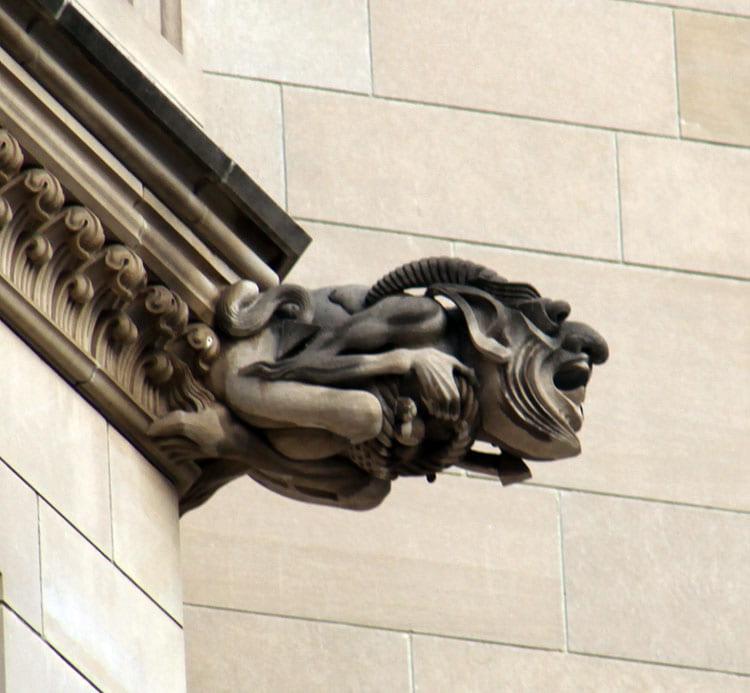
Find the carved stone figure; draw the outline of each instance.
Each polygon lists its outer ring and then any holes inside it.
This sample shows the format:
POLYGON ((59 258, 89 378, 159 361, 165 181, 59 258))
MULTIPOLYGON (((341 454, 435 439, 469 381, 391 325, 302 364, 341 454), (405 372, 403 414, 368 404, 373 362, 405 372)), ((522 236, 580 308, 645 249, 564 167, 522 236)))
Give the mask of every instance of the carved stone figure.
POLYGON ((580 453, 577 434, 583 422, 582 403, 593 365, 604 363, 609 353, 605 340, 588 325, 569 321, 569 304, 544 298, 530 285, 509 282, 483 266, 452 258, 430 258, 401 266, 370 287, 348 286, 310 290, 288 283, 260 293, 254 283, 242 280, 225 291, 217 307, 216 328, 222 337, 221 353, 213 360, 204 384, 217 400, 200 399, 191 412, 180 408, 155 421, 149 433, 166 445, 185 446, 186 456, 202 467, 201 483, 182 498, 183 511, 200 504, 229 479, 246 474, 274 491, 296 499, 354 509, 368 509, 382 502, 397 476, 420 475, 433 482, 437 473, 452 465, 497 473, 505 483, 531 476, 522 459, 555 460, 580 453), (499 454, 481 453, 471 448, 477 439, 498 447, 499 454))

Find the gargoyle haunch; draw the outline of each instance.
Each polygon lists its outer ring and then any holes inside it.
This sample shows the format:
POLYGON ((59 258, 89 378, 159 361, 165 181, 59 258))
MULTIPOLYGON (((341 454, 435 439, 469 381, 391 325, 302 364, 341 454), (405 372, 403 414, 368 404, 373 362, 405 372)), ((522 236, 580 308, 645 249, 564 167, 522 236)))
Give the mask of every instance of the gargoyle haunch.
POLYGON ((437 473, 452 465, 495 473, 506 483, 531 476, 522 459, 554 460, 579 454, 583 396, 593 367, 608 359, 606 340, 587 325, 569 321, 570 305, 543 297, 529 284, 508 282, 486 267, 454 258, 431 258, 402 265, 372 286, 342 286, 311 291, 287 283, 260 293, 254 283, 243 280, 225 289, 216 310, 216 326, 223 335, 221 353, 212 365, 206 383, 217 400, 193 412, 175 411, 152 424, 151 435, 161 439, 187 438, 196 448, 205 474, 199 490, 183 499, 182 510, 197 506, 230 479, 246 474, 274 491, 296 499, 354 509, 374 508, 388 494, 391 482, 399 476, 420 475, 432 481, 437 473), (498 455, 471 449, 477 439, 498 447, 498 455))

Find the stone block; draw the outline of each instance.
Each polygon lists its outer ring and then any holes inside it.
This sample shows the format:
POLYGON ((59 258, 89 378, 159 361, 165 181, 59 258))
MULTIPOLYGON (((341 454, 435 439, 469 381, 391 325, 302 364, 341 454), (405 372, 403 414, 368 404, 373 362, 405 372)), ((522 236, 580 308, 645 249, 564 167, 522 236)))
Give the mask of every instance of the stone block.
POLYGON ((185 632, 188 669, 188 685, 190 690, 217 693, 236 693, 240 691, 303 691, 307 693, 336 691, 381 692, 406 693, 410 691, 407 635, 370 629, 204 608, 187 607, 185 632))
POLYGON ((77 392, 12 332, 4 323, 0 322, 0 352, 3 356, 3 366, 0 370, 0 390, 7 405, 3 411, 3 424, 0 428, 0 457, 101 549, 106 553, 111 553, 111 537, 107 451, 107 425, 103 417, 84 401, 77 392))
POLYGON ((223 0, 220 12, 214 4, 200 0, 188 0, 183 7, 186 52, 207 71, 286 82, 369 93, 371 89, 367 0, 339 0, 334 3, 308 2, 304 0, 263 0, 259 2, 244 0, 223 0))
POLYGON ((371 285, 392 269, 400 265, 423 257, 438 256, 450 256, 451 244, 447 241, 402 234, 389 233, 308 222, 302 224, 313 240, 311 244, 297 263, 289 277, 289 281, 312 287, 327 285, 361 284, 371 285))
POLYGON ((281 103, 281 91, 278 85, 230 77, 205 75, 205 125, 208 135, 283 208, 285 204, 285 192, 281 103))
POLYGON ((142 691, 172 693, 185 690, 184 642, 182 629, 49 506, 43 502, 40 508, 42 582, 45 635, 50 644, 97 686, 105 690, 142 691))
POLYGON ((457 239, 487 242, 609 258, 618 257, 616 172, 613 137, 610 133, 454 110, 297 89, 284 89, 289 210, 293 215, 311 220, 329 221, 457 239))
POLYGON ((620 137, 619 146, 624 256, 626 261, 713 273, 750 277, 750 244, 747 237, 750 224, 750 207, 747 203, 747 192, 750 187, 750 151, 688 142, 625 135, 620 137))
POLYGON ((0 689, 7 693, 93 693, 95 689, 7 607, 0 606, 0 689))
MULTIPOLYGON (((745 145, 750 145, 750 19, 693 12, 676 12, 675 17, 682 135, 686 137, 745 145)), ((750 4, 744 3, 748 14, 750 14, 750 4)))
POLYGON ((112 488, 113 552, 115 563, 125 572, 146 592, 178 621, 182 620, 182 598, 179 549, 179 516, 177 495, 173 484, 154 467, 121 435, 109 427, 109 445, 112 488))
POLYGON ((535 480, 546 484, 743 510, 750 510, 750 469, 742 452, 750 448, 747 414, 750 409, 750 323, 740 317, 747 313, 747 283, 565 258, 559 258, 457 244, 456 255, 484 263, 511 280, 532 282, 547 297, 569 300, 573 308, 571 319, 587 322, 603 334, 609 342, 612 357, 603 367, 595 368, 584 406, 586 418, 581 435, 583 454, 577 459, 531 464, 535 480))
POLYGON ((564 493, 562 499, 565 582, 570 650, 750 674, 750 566, 748 546, 750 515, 584 494, 564 493))
POLYGON ((277 496, 246 479, 227 485, 206 505, 186 515, 181 524, 186 603, 329 620, 348 623, 552 647, 562 646, 562 618, 559 561, 557 500, 554 493, 539 489, 502 489, 499 484, 443 474, 432 486, 423 479, 400 479, 383 506, 362 514, 304 504, 277 496))
POLYGON ((696 693, 739 693, 747 690, 747 679, 737 676, 666 666, 661 666, 603 658, 517 648, 477 642, 461 641, 443 638, 414 636, 412 648, 414 664, 415 690, 426 693, 445 691, 470 691, 474 693, 516 693, 520 691, 554 691, 558 693, 626 693, 678 691, 696 693))
POLYGON ((0 460, 0 525, 2 532, 0 543, 0 598, 10 605, 36 629, 41 629, 41 609, 39 567, 39 548, 37 502, 36 494, 25 484, 4 464, 0 460))
MULTIPOLYGON (((669 0, 668 4, 674 7, 690 9, 703 10, 710 12, 750 16, 750 6, 746 0, 669 0)), ((667 4, 662 0, 639 0, 643 2, 662 5, 667 4)))
POLYGON ((375 94, 486 110, 655 133, 678 134, 674 71, 672 19, 670 10, 628 3, 587 0, 547 0, 542 4, 516 0, 509 2, 427 0, 405 3, 394 0, 371 0, 375 94))

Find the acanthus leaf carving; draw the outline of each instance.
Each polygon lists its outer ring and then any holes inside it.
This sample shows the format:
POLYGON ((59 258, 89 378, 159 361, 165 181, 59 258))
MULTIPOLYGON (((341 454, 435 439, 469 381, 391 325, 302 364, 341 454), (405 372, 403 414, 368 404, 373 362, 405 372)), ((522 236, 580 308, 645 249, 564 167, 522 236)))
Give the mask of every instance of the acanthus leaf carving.
MULTIPOLYGON (((0 276, 31 304, 120 388, 151 421, 156 420, 175 408, 208 407, 214 397, 200 382, 221 349, 218 338, 209 326, 192 320, 185 301, 151 275, 137 252, 109 237, 99 218, 88 208, 67 200, 62 185, 52 173, 24 159, 23 149, 8 131, 0 128, 0 276)), ((173 460, 166 445, 161 462, 168 473, 175 464, 185 464, 184 456, 173 460)))

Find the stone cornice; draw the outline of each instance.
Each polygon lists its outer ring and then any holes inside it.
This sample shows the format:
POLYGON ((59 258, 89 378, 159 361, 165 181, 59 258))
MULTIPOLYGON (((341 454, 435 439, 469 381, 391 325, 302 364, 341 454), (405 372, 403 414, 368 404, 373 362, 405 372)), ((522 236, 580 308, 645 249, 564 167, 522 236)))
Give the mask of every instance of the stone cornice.
MULTIPOLYGON (((154 441, 147 432, 152 423, 173 409, 206 406, 214 396, 199 383, 220 345, 211 327, 216 303, 223 288, 243 277, 264 288, 277 284, 310 240, 303 231, 196 128, 185 142, 186 119, 175 134, 168 125, 186 116, 166 109, 157 94, 149 97, 163 112, 159 118, 100 65, 95 66, 62 26, 77 18, 72 12, 44 13, 39 2, 0 2, 0 318, 4 319, 174 482, 180 495, 200 488, 201 469, 177 440, 154 441)), ((121 63, 119 77, 134 77, 121 63)), ((102 51, 103 36, 94 41, 102 51)))

